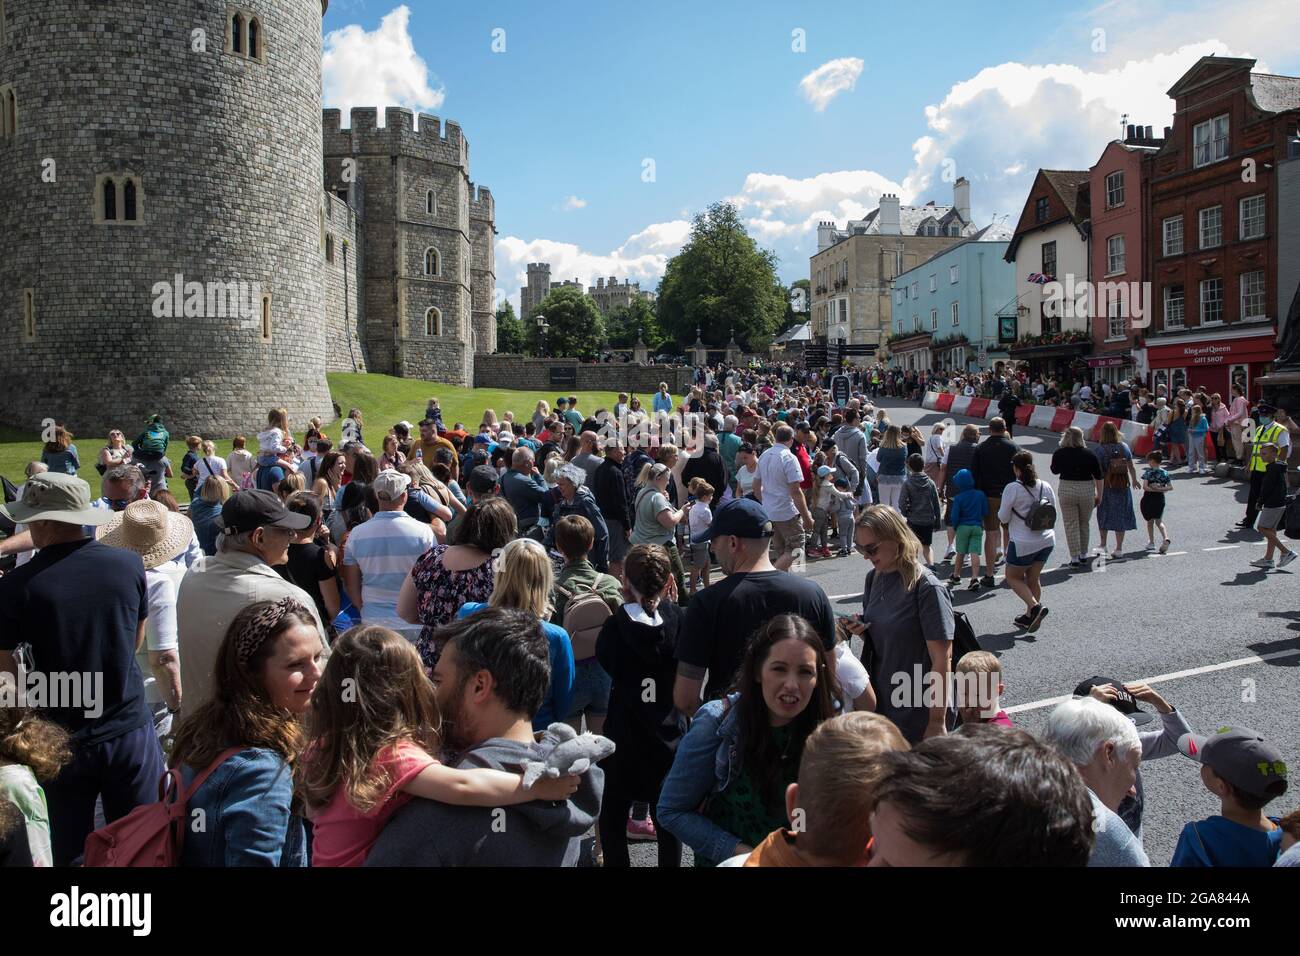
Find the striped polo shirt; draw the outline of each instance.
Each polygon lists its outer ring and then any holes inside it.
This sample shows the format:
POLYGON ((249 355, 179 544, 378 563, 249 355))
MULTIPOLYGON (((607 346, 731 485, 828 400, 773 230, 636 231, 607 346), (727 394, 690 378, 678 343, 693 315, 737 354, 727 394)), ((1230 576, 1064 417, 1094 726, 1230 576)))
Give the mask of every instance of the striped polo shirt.
POLYGON ((371 519, 353 529, 347 540, 344 561, 345 565, 360 566, 362 578, 362 617, 366 623, 403 626, 395 611, 400 588, 416 562, 436 541, 431 525, 419 522, 400 511, 377 512, 371 519))

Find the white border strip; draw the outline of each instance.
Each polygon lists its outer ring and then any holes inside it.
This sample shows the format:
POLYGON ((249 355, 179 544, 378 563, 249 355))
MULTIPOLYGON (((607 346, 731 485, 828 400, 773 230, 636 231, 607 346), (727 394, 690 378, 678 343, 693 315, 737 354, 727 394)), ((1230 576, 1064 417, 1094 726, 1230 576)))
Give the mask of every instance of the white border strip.
MULTIPOLYGON (((1300 648, 1272 652, 1262 655, 1254 655, 1217 664, 1204 666, 1142 679, 1131 683, 1139 682, 1149 684, 1159 683, 1248 665, 1261 663, 1286 657, 1300 655, 1300 648)), ((1056 697, 1004 708, 1007 714, 1030 711, 1056 705, 1072 699, 1073 694, 1056 697)))

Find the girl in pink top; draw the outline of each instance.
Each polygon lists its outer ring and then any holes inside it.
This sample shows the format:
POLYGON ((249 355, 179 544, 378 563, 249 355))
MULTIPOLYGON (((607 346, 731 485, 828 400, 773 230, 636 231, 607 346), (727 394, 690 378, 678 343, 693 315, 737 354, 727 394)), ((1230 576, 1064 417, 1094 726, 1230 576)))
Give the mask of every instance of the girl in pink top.
POLYGON ((457 770, 442 765, 433 755, 440 751, 438 728, 441 722, 433 689, 414 646, 395 632, 379 626, 360 626, 347 631, 334 644, 307 714, 308 747, 298 766, 298 785, 313 823, 312 866, 360 866, 389 818, 415 796, 460 805, 499 807, 537 800, 565 800, 577 789, 577 776, 538 780, 529 791, 522 788, 522 775, 489 769, 457 770))

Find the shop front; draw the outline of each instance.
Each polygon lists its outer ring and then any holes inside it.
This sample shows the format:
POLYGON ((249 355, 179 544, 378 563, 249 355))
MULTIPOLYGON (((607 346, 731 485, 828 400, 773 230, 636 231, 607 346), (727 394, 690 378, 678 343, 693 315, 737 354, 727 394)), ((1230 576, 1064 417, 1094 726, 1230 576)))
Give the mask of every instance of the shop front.
POLYGON ((1269 371, 1275 357, 1274 332, 1271 324, 1247 331, 1231 328, 1226 334, 1210 335, 1206 334, 1151 338, 1147 343, 1148 385, 1157 395, 1161 385, 1172 395, 1182 388, 1221 394, 1225 403, 1230 401, 1230 385, 1239 384, 1251 400, 1261 396, 1255 380, 1269 371))
POLYGON ((1121 382, 1129 382, 1134 376, 1136 371, 1133 357, 1129 353, 1090 357, 1086 360, 1090 377, 1097 383, 1105 382, 1113 386, 1121 382))
POLYGON ((932 337, 928 332, 890 340, 888 345, 891 365, 906 371, 916 371, 932 369, 932 352, 931 347, 932 337))
POLYGON ((1066 382, 1084 375, 1088 370, 1086 357, 1092 348, 1092 341, 1084 336, 1073 341, 1055 342, 1048 344, 1028 343, 1023 340, 1009 350, 1010 359, 1027 365, 1031 379, 1042 375, 1066 382))

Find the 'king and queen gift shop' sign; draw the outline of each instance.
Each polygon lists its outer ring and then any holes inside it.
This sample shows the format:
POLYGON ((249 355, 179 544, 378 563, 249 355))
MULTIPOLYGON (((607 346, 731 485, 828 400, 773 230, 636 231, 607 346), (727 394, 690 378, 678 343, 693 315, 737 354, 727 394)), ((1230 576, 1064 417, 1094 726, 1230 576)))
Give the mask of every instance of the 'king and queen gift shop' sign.
POLYGON ((841 374, 832 377, 830 385, 832 396, 836 406, 842 408, 846 406, 850 396, 851 386, 849 376, 841 374))

